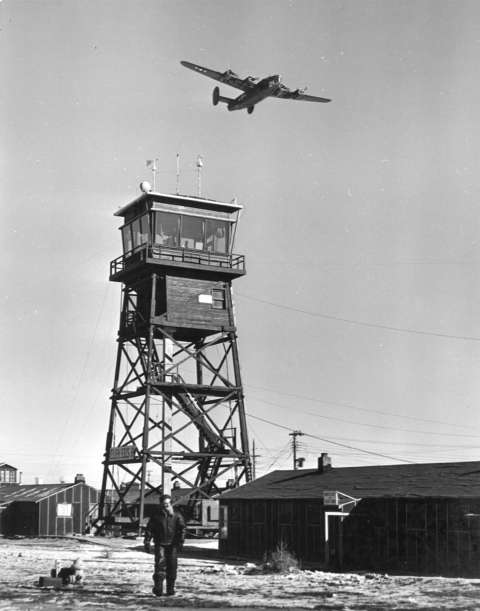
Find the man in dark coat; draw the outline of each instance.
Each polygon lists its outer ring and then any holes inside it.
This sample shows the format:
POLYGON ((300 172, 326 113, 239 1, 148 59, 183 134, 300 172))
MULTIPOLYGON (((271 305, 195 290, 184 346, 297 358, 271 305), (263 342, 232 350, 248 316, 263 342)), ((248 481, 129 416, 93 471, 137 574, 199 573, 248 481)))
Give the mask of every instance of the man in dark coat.
POLYGON ((155 558, 153 578, 154 582, 153 593, 158 596, 163 595, 163 582, 166 576, 167 595, 175 595, 174 588, 177 570, 177 552, 183 545, 185 534, 185 523, 181 514, 173 508, 170 495, 162 495, 160 499, 160 508, 149 520, 146 528, 144 542, 145 551, 150 552, 150 542, 153 537, 155 558))

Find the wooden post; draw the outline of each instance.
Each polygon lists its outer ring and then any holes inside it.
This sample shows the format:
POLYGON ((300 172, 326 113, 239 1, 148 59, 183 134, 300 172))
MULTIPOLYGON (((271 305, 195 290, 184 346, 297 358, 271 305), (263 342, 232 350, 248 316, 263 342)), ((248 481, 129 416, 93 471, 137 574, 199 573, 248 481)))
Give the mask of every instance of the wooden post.
POLYGON ((153 348, 153 320, 156 308, 156 295, 157 275, 152 273, 151 282, 151 290, 150 313, 148 328, 148 347, 146 368, 145 375, 145 394, 144 409, 145 415, 143 425, 142 448, 142 466, 140 482, 140 494, 139 517, 138 532, 141 536, 144 516, 145 497, 145 485, 147 468, 147 464, 150 459, 149 452, 149 419, 151 395, 152 367, 153 360, 152 356, 153 348))
MULTIPOLYGON (((171 465, 172 459, 171 453, 172 445, 171 434, 173 425, 172 418, 172 404, 164 398, 162 400, 162 418, 163 422, 162 433, 162 494, 171 494, 172 484, 172 469, 171 465)), ((167 338, 163 338, 163 359, 164 371, 170 371, 173 364, 173 342, 167 338)), ((165 382, 170 382, 174 380, 173 373, 165 374, 165 382)))

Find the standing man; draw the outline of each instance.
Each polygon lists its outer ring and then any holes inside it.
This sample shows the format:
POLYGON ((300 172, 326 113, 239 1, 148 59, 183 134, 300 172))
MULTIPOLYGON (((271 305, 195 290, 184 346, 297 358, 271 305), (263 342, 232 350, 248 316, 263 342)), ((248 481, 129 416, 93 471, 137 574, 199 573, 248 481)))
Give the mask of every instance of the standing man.
POLYGON ((177 552, 183 545, 185 534, 185 523, 181 514, 173 508, 170 495, 164 495, 160 496, 160 508, 149 520, 146 528, 144 542, 145 551, 150 552, 150 542, 153 537, 155 558, 153 578, 154 582, 153 593, 158 596, 163 595, 163 582, 166 576, 167 587, 166 596, 175 595, 174 588, 177 570, 177 552))

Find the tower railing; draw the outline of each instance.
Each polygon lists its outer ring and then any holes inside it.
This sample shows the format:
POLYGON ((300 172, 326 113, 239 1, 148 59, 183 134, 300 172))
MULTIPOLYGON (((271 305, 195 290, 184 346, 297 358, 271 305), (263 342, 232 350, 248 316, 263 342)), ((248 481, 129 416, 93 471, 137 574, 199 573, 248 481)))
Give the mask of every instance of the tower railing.
POLYGON ((131 265, 148 262, 162 261, 174 263, 199 265, 202 266, 234 270, 240 272, 245 272, 245 256, 235 254, 225 255, 177 247, 165 247, 158 245, 153 245, 143 244, 116 258, 110 264, 110 275, 113 276, 126 270, 131 265))

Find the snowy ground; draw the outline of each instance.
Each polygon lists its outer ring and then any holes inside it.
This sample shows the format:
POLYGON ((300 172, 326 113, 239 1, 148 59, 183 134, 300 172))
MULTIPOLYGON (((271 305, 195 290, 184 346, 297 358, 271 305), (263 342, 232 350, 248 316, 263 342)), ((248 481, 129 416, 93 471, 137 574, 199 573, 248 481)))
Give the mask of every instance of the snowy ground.
MULTIPOLYGON (((187 546, 184 556, 180 558, 177 594, 173 597, 156 597, 151 594, 153 556, 144 553, 140 540, 108 539, 94 539, 91 543, 77 539, 22 539, 14 540, 0 538, 0 611, 12 610, 31 611, 77 610, 126 609, 148 611, 161 607, 176 608, 224 608, 249 609, 284 608, 288 609, 391 610, 467 610, 480 610, 480 580, 466 579, 427 578, 373 574, 339 574, 316 571, 300 571, 284 575, 274 574, 249 574, 244 563, 225 562, 214 557, 214 550, 206 551, 199 546, 194 548, 187 546), (84 587, 69 586, 66 590, 42 589, 35 585, 41 575, 48 576, 55 560, 59 560, 61 566, 68 566, 77 557, 81 558, 85 567, 86 576, 84 587)), ((202 547, 212 547, 216 543, 212 541, 202 547)))

